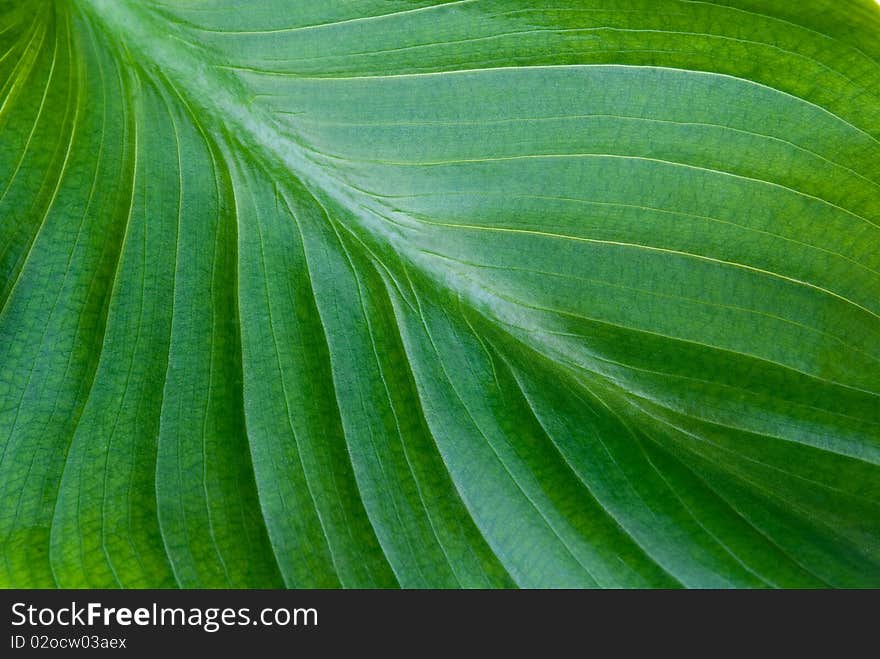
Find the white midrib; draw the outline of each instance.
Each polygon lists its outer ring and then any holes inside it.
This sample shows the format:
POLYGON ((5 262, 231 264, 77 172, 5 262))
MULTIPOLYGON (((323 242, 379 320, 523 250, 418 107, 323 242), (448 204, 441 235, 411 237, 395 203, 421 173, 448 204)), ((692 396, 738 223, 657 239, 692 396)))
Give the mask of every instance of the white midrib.
MULTIPOLYGON (((126 51, 138 61, 132 63, 161 84, 170 85, 194 113, 193 120, 202 124, 206 134, 231 143, 272 178, 279 169, 299 180, 323 211, 329 214, 332 210, 327 201, 347 212, 331 218, 390 249, 432 281, 434 286, 451 292, 504 332, 527 342, 530 347, 555 362, 572 361, 607 384, 632 393, 633 383, 620 380, 609 367, 609 362, 581 341, 575 346, 556 340, 541 332, 539 327, 521 327, 523 309, 512 300, 494 293, 488 283, 478 278, 473 270, 464 271, 448 266, 444 259, 421 250, 404 225, 420 227, 423 223, 396 213, 378 199, 352 187, 336 177, 332 169, 321 162, 322 156, 316 151, 286 123, 282 126, 266 108, 253 100, 253 95, 233 73, 213 65, 210 51, 200 50, 188 43, 183 32, 172 22, 129 0, 74 0, 87 16, 96 20, 112 40, 124 45, 126 51), (399 225, 387 218, 401 221, 399 225)), ((740 264, 718 261, 724 264, 788 280, 836 297, 841 297, 825 288, 740 264)), ((714 260, 697 254, 679 253, 686 257, 714 260)), ((872 311, 844 299, 874 316, 872 311)), ((753 358, 769 361, 761 356, 749 354, 753 358)), ((675 251, 639 246, 671 253, 675 251)), ((474 230, 486 227, 468 226, 474 230)), ((788 368, 792 366, 770 362, 788 368)), ((612 242, 584 239, 593 242, 612 242)))
MULTIPOLYGON (((96 20, 110 38, 123 45, 127 52, 138 59, 133 63, 160 84, 171 85, 175 94, 186 97, 184 103, 198 115, 192 118, 207 128, 204 132, 227 142, 232 141, 271 176, 280 167, 300 181, 326 213, 332 212, 320 200, 329 200, 346 211, 344 225, 353 222, 373 240, 392 249, 396 254, 428 277, 438 288, 448 290, 465 299, 473 309, 508 333, 517 323, 521 312, 473 277, 454 269, 416 246, 402 225, 419 226, 419 222, 396 214, 379 200, 353 188, 336 178, 331 170, 317 161, 321 156, 291 132, 290 124, 281 126, 272 114, 251 99, 252 95, 233 74, 212 65, 209 52, 200 52, 178 35, 176 26, 145 8, 133 6, 130 0, 75 0, 87 16, 96 20), (393 214, 400 225, 387 218, 393 214), (371 213, 366 206, 377 210, 371 213)), ((597 373, 604 371, 600 359, 592 360, 583 348, 576 357, 582 362, 589 361, 597 373)), ((531 336, 532 347, 549 356, 559 350, 549 345, 540 345, 541 339, 531 336)))
POLYGON ((383 205, 381 201, 351 187, 334 177, 333 172, 318 162, 318 154, 293 138, 288 123, 282 128, 271 114, 258 104, 249 102, 250 93, 234 75, 211 65, 209 53, 201 52, 174 34, 176 26, 145 9, 129 5, 131 0, 77 0, 105 29, 110 38, 123 43, 128 53, 139 58, 136 65, 160 84, 170 84, 177 96, 186 95, 185 104, 199 115, 192 118, 210 130, 203 131, 242 149, 270 175, 281 167, 285 173, 297 177, 331 221, 327 199, 344 209, 347 228, 364 230, 367 238, 391 249, 402 259, 426 276, 437 289, 449 291, 502 332, 527 343, 534 350, 560 365, 566 361, 578 364, 581 376, 587 372, 596 378, 596 384, 624 394, 633 387, 615 375, 607 360, 594 353, 582 341, 575 346, 539 331, 539 327, 522 327, 524 308, 493 292, 487 283, 467 272, 448 266, 448 260, 421 250, 402 225, 411 222, 417 227, 420 223, 401 216, 383 205), (401 221, 401 226, 387 219, 390 214, 401 221))

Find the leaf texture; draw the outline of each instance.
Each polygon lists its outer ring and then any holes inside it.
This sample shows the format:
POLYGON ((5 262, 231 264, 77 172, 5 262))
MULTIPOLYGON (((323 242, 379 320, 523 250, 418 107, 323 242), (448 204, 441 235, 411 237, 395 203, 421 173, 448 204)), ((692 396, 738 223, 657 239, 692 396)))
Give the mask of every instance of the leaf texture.
POLYGON ((0 22, 0 585, 8 587, 748 587, 880 587, 880 7, 867 0, 583 0, 144 1, 124 0, 1 0, 0 22))

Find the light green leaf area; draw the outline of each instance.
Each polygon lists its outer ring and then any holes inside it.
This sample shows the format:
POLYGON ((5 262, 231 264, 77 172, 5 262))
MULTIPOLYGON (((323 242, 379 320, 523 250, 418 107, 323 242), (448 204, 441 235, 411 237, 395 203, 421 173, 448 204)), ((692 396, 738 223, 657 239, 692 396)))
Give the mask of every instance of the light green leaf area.
POLYGON ((870 0, 363 0, 281 1, 0 0, 0 586, 39 587, 880 587, 880 7, 870 0))

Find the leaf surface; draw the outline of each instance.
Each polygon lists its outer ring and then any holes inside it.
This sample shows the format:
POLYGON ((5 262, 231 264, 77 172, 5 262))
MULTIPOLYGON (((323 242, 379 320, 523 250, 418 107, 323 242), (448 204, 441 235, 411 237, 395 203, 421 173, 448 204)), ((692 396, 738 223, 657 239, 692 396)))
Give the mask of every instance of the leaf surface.
POLYGON ((607 0, 580 2, 521 0, 258 2, 93 0, 3 0, 0 20, 0 585, 25 587, 880 587, 880 9, 869 1, 607 0))

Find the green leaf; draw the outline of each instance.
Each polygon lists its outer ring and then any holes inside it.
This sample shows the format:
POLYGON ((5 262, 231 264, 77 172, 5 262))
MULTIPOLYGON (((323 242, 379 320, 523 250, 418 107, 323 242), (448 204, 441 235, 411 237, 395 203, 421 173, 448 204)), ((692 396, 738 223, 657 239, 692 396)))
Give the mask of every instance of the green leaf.
POLYGON ((880 580, 880 7, 867 0, 461 0, 259 1, 0 0, 0 585, 24 587, 879 587, 880 580))

